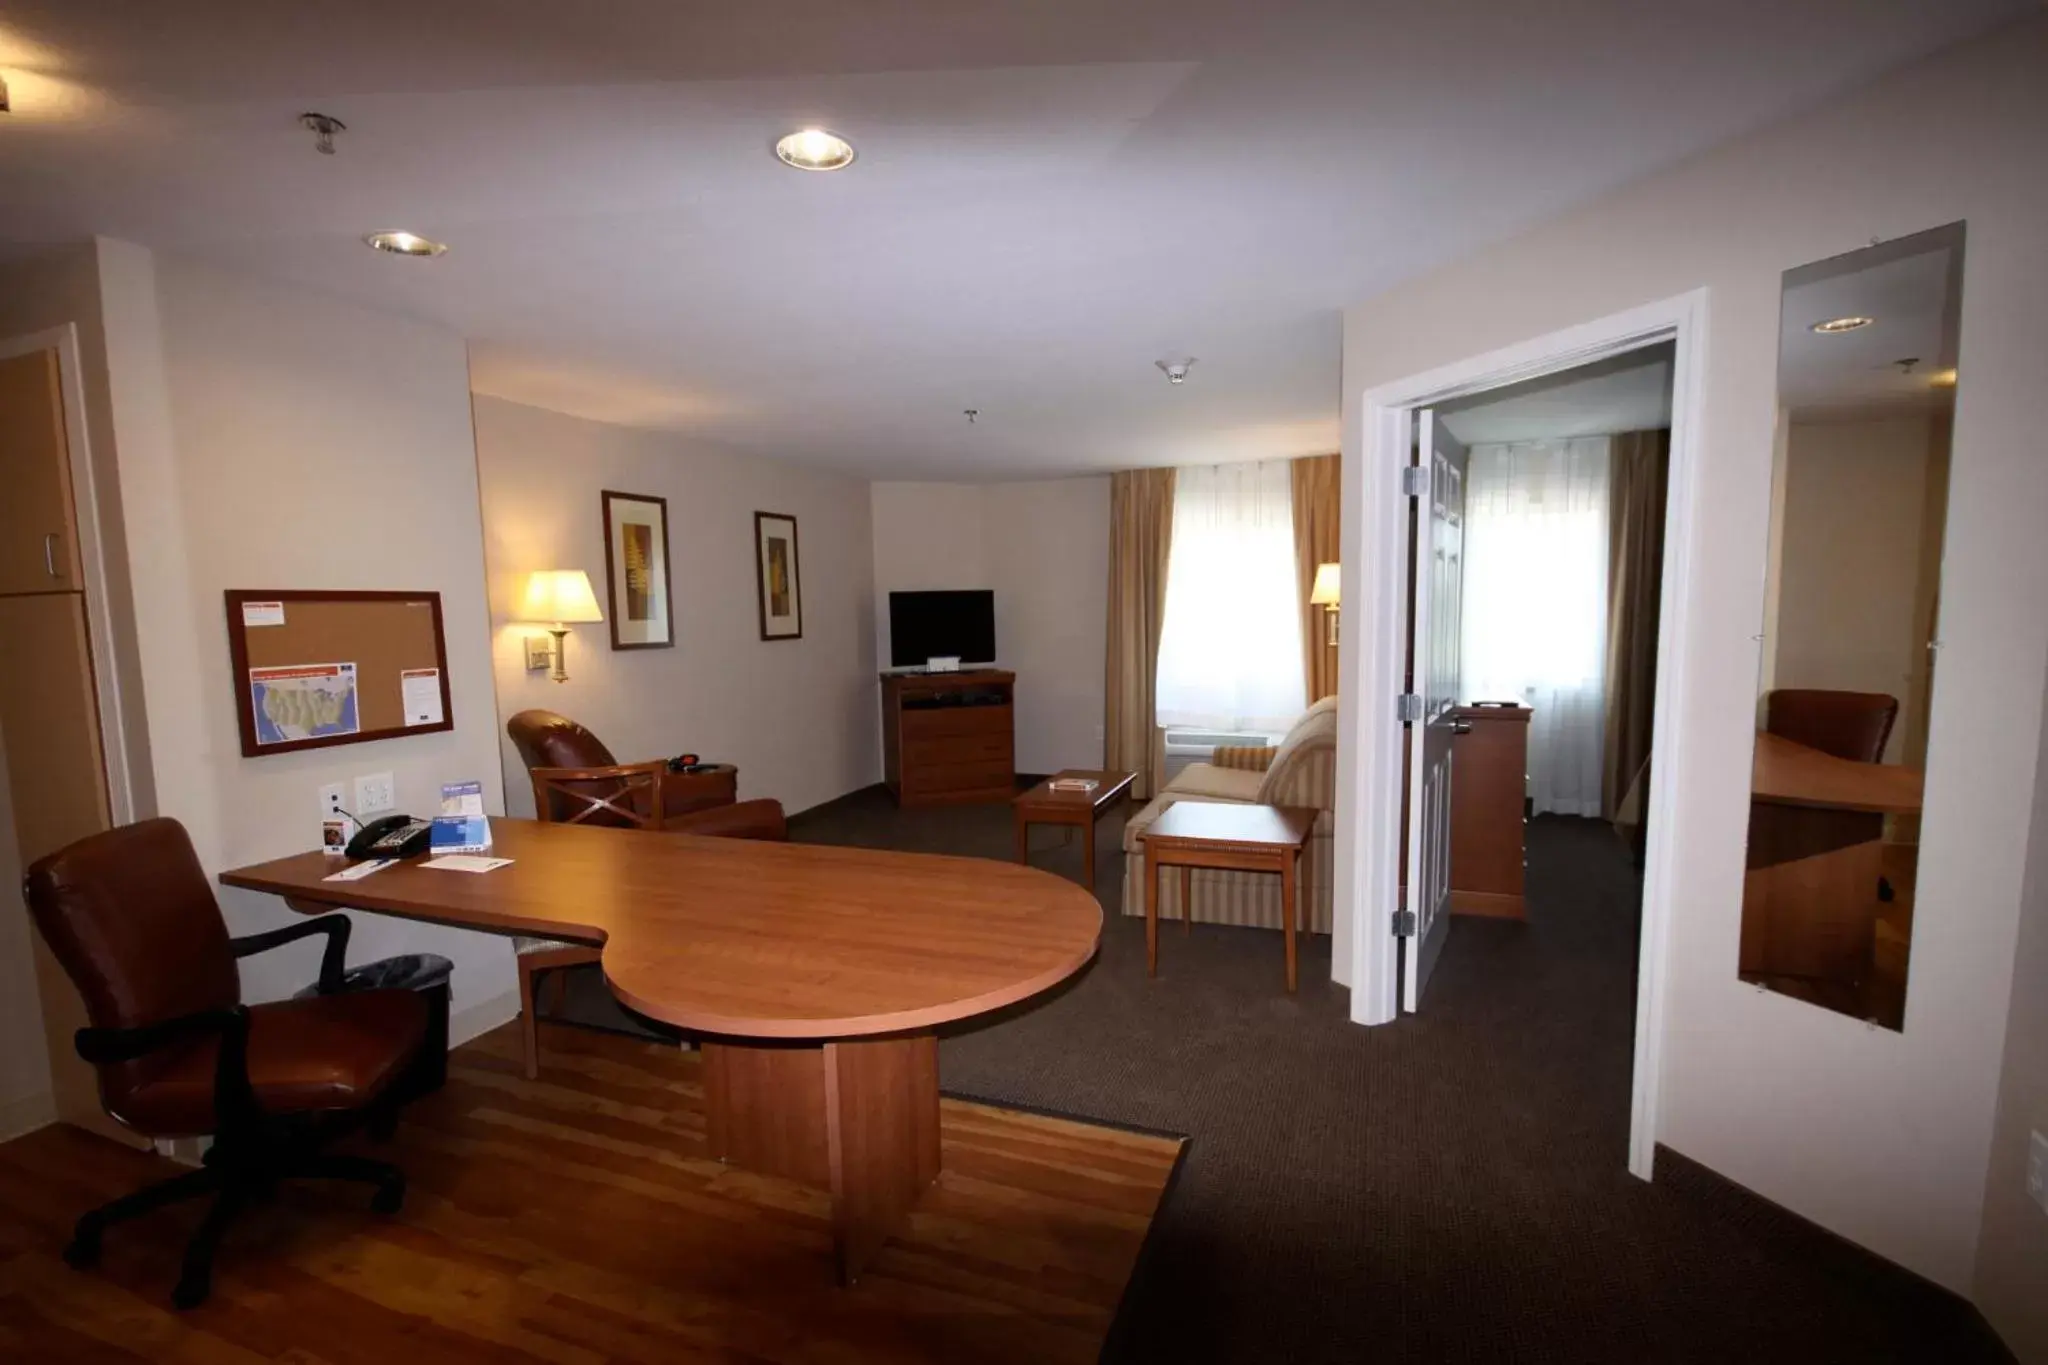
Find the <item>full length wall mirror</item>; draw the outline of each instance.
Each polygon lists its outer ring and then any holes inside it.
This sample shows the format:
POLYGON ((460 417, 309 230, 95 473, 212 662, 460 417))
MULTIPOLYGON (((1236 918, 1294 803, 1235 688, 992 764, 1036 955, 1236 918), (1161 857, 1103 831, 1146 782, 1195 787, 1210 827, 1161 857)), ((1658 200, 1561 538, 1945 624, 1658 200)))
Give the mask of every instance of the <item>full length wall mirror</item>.
POLYGON ((1739 968, 1746 982, 1891 1029, 1902 1030, 1912 949, 1921 800, 1938 640, 1940 581, 1960 325, 1964 227, 1958 223, 1789 271, 1783 280, 1778 379, 1779 406, 1739 968))

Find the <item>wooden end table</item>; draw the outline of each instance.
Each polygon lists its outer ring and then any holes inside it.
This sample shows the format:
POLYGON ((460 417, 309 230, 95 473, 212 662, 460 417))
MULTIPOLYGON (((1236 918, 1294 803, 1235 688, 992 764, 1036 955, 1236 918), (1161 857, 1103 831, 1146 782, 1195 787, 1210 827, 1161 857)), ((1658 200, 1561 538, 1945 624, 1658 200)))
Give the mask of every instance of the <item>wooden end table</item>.
POLYGON ((1016 861, 1028 864, 1028 827, 1035 823, 1080 827, 1084 846, 1084 885, 1093 893, 1095 881, 1095 824, 1104 810, 1125 798, 1136 776, 1131 772, 1083 770, 1063 770, 1013 798, 1016 861), (1050 785, 1057 779, 1093 779, 1098 785, 1090 791, 1056 791, 1050 785))
POLYGON ((1286 990, 1295 992, 1298 978, 1296 933, 1298 862, 1320 812, 1312 808, 1178 801, 1162 813, 1144 832, 1148 976, 1157 976, 1158 874, 1168 865, 1180 868, 1179 891, 1185 933, 1191 917, 1191 871, 1195 868, 1277 873, 1281 878, 1286 990))

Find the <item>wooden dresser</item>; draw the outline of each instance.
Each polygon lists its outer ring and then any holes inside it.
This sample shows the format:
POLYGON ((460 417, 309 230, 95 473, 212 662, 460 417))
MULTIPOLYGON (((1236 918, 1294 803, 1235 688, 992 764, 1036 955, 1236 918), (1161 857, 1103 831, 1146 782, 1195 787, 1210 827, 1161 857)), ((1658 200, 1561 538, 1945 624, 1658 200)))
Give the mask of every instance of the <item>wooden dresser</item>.
POLYGON ((1014 795, 1014 673, 997 669, 938 674, 883 674, 881 678, 885 782, 899 806, 1008 800, 1014 795))
POLYGON ((1451 911, 1457 913, 1524 919, 1525 817, 1528 730, 1532 711, 1526 707, 1486 705, 1457 708, 1457 720, 1471 727, 1455 740, 1451 806, 1451 911))

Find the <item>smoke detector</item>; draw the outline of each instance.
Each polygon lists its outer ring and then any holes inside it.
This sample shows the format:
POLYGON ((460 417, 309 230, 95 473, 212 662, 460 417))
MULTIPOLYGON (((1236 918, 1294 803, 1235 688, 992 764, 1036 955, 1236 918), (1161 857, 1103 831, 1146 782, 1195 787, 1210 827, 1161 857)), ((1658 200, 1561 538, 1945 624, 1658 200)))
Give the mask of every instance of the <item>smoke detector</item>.
POLYGON ((1166 375, 1170 383, 1177 386, 1184 383, 1190 368, 1195 362, 1195 358, 1187 357, 1173 360, 1162 359, 1155 362, 1156 366, 1166 375))

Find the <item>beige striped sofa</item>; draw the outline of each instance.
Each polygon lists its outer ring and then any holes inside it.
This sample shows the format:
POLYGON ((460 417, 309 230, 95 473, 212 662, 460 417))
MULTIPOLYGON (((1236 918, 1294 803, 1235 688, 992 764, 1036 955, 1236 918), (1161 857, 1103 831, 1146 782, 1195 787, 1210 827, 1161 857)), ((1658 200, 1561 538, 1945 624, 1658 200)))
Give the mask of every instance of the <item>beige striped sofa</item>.
MULTIPOLYGON (((1301 865, 1299 893, 1307 902, 1315 931, 1328 933, 1332 923, 1334 841, 1332 832, 1337 738, 1337 699, 1334 695, 1312 704, 1277 747, 1216 749, 1212 762, 1190 764, 1125 825, 1123 914, 1143 917, 1145 906, 1143 838, 1147 828, 1174 802, 1184 800, 1315 807, 1322 812, 1301 865)), ((1273 875, 1196 869, 1190 876, 1195 921, 1281 928, 1279 878, 1273 875)), ((1161 876, 1159 903, 1162 920, 1180 916, 1178 877, 1161 876)))

